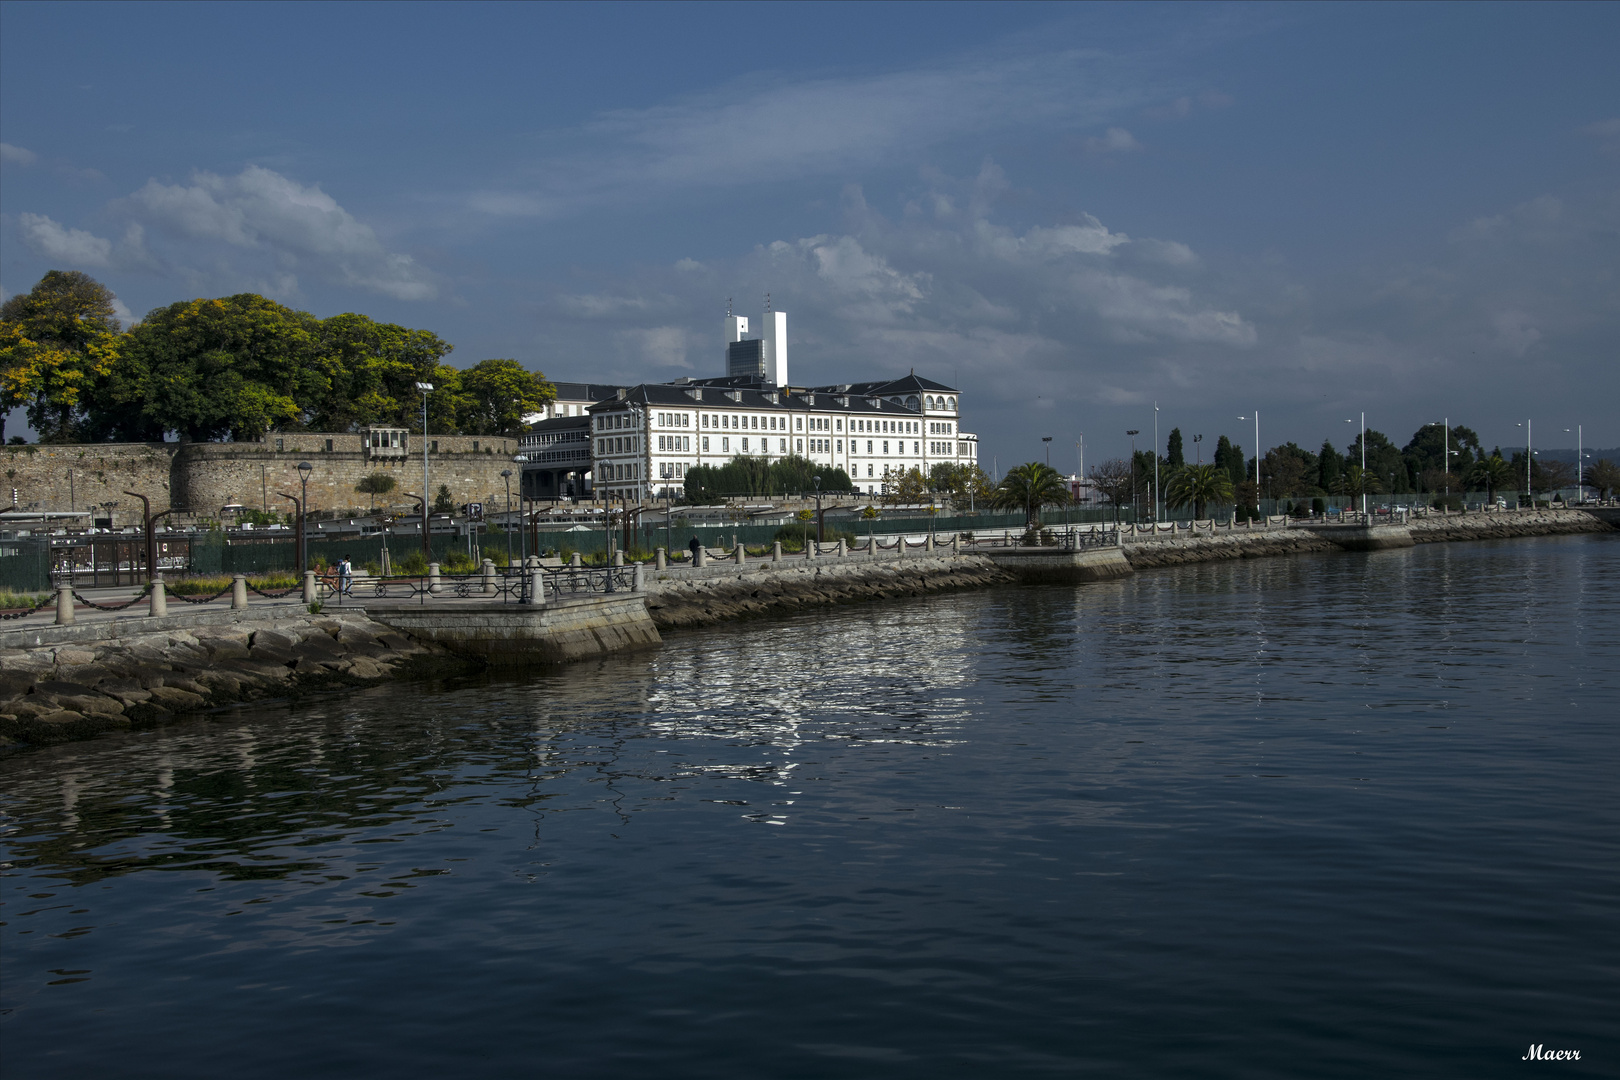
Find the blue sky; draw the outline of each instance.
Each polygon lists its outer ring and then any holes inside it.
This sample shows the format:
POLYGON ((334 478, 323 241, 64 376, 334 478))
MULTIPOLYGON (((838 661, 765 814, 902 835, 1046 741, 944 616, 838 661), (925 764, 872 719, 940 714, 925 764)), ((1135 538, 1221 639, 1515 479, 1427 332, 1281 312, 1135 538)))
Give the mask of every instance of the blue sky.
POLYGON ((626 381, 719 373, 725 299, 756 315, 766 292, 789 317, 793 381, 834 382, 916 371, 960 385, 988 467, 1039 456, 1041 434, 1068 448, 1084 433, 1088 463, 1127 449, 1126 428, 1179 427, 1252 445, 1251 409, 1261 410, 1263 444, 1346 442, 1355 414, 1403 443, 1418 425, 1447 415, 1506 447, 1532 417, 1540 446, 1574 445, 1561 429, 1583 423, 1587 446, 1620 445, 1620 5, 596 5, 0 4, 0 289, 22 292, 50 268, 82 269, 110 285, 132 317, 177 300, 252 290, 323 316, 351 310, 441 333, 459 364, 510 355, 554 378, 626 381))

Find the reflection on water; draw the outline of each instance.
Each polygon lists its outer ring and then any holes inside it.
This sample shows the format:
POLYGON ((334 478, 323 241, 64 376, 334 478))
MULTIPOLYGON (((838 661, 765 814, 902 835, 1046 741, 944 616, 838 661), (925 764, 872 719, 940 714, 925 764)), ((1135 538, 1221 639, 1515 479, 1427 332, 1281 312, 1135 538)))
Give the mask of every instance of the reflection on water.
POLYGON ((559 1075, 977 1075, 1136 1068, 1144 1075, 1367 1075, 1423 1055, 1431 1075, 1473 1075, 1560 1033, 1614 1045, 1617 1025, 1600 1005, 1613 983, 1590 944, 1615 938, 1620 812, 1612 791, 1620 544, 1599 537, 1194 566, 1081 589, 1021 589, 858 606, 675 635, 656 653, 579 665, 528 680, 470 678, 245 708, 197 722, 32 753, 0 763, 5 832, 3 1003, 10 1075, 119 1068, 128 1075, 355 1075, 435 1068, 500 1076, 542 1060, 559 1075), (1265 1063, 1244 1056, 1244 1042, 1277 1050, 1265 1063))

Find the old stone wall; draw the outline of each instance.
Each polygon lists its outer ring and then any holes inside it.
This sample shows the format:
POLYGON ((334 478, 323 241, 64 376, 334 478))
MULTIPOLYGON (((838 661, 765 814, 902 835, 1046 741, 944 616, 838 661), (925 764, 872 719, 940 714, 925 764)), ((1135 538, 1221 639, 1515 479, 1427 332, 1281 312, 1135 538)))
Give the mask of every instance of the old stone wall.
MULTIPOLYGON (((299 493, 299 462, 313 465, 308 486, 310 509, 339 511, 370 506, 371 498, 354 490, 362 478, 377 471, 396 477, 396 492, 378 500, 378 505, 410 506, 403 493, 420 491, 423 474, 419 440, 405 456, 375 457, 367 453, 360 434, 301 433, 273 435, 263 443, 191 443, 36 445, 3 447, 7 487, 16 489, 16 505, 27 510, 68 511, 119 503, 112 515, 117 527, 138 522, 139 501, 123 493, 128 490, 146 494, 155 510, 178 506, 203 516, 216 516, 222 506, 233 504, 287 512, 292 505, 277 492, 299 493)), ((429 439, 430 498, 446 485, 455 503, 505 499, 501 470, 513 467, 516 439, 450 436, 429 439)), ((0 491, 0 505, 9 505, 10 491, 0 491)))
MULTIPOLYGON (((155 510, 168 506, 174 479, 175 456, 181 445, 174 443, 134 444, 40 445, 4 446, 5 488, 16 490, 16 505, 24 509, 62 512, 98 508, 111 501, 120 504, 111 514, 118 525, 139 521, 140 501, 124 494, 127 489, 140 492, 151 498, 155 510)), ((10 506, 12 490, 4 490, 0 505, 10 506)))

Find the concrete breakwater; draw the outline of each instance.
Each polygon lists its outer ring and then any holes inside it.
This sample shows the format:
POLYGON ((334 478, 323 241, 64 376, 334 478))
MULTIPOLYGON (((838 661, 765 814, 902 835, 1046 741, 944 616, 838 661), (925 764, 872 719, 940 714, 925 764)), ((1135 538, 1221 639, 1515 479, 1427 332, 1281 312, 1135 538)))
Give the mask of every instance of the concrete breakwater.
POLYGON ((1572 509, 1417 516, 1400 525, 1363 527, 1281 525, 1251 528, 1224 528, 1207 533, 1125 537, 1122 545, 1125 559, 1137 570, 1191 563, 1243 558, 1258 558, 1346 550, 1375 550, 1416 544, 1613 531, 1613 526, 1590 513, 1572 509))
POLYGON ((746 564, 719 563, 653 575, 647 586, 647 611, 661 630, 700 626, 750 615, 859 600, 882 599, 1010 583, 1014 578, 984 555, 922 555, 884 561, 860 559, 804 559, 746 564))
POLYGON ((103 732, 155 725, 175 717, 248 700, 292 696, 330 687, 375 683, 393 677, 405 666, 444 655, 442 647, 418 641, 357 615, 280 614, 275 617, 241 620, 190 618, 192 625, 121 634, 81 634, 66 642, 0 650, 0 747, 20 741, 35 744, 86 738, 103 732))

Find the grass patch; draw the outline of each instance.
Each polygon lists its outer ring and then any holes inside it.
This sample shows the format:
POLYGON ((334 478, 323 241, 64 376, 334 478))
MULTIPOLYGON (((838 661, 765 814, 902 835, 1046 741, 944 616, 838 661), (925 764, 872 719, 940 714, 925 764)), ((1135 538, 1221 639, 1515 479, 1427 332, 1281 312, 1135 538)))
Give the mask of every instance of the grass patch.
MULTIPOLYGON (((189 596, 204 595, 212 596, 229 589, 232 583, 232 577, 220 576, 216 577, 191 577, 164 581, 166 592, 177 595, 189 596)), ((250 584, 264 591, 280 591, 300 585, 302 580, 289 573, 273 573, 264 575, 249 575, 247 579, 250 584)))

